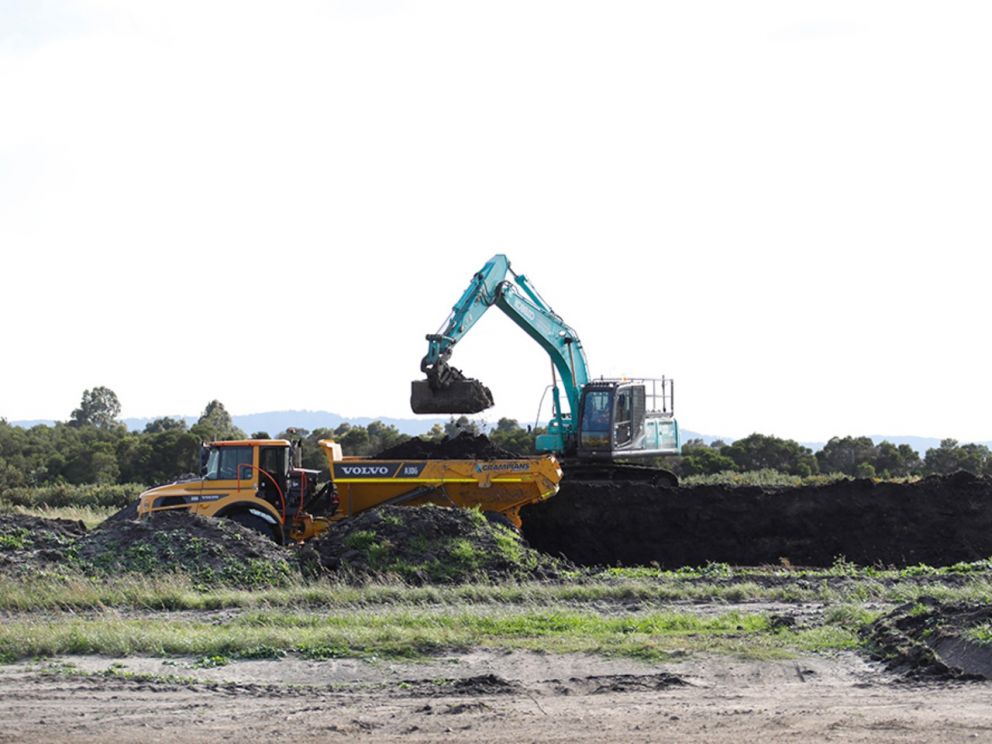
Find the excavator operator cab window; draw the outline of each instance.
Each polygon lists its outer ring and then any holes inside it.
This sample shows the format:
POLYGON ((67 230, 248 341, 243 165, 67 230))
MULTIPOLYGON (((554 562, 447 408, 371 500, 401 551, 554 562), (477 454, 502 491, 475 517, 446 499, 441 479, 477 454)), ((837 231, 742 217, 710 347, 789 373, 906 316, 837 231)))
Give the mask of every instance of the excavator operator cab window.
POLYGON ((580 430, 580 443, 583 448, 590 449, 610 449, 610 425, 612 406, 612 390, 589 390, 584 394, 582 406, 582 418, 580 430))
POLYGON ((632 399, 632 390, 628 388, 621 388, 617 393, 614 413, 613 442, 614 447, 623 447, 629 445, 633 436, 632 417, 633 404, 632 399))
POLYGON ((224 480, 251 479, 253 470, 248 466, 252 465, 252 447, 214 447, 209 451, 204 479, 209 480, 224 480))

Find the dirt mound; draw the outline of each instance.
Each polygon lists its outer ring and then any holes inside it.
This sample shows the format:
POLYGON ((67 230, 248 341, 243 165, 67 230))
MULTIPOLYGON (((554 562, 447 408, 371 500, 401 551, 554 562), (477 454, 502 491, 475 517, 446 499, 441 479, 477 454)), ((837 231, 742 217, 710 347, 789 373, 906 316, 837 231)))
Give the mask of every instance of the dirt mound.
POLYGON ((981 604, 963 604, 945 605, 935 599, 924 597, 917 601, 904 604, 878 620, 865 633, 874 650, 875 657, 886 662, 890 669, 917 678, 936 677, 941 678, 987 680, 992 678, 992 606, 981 604))
POLYGON ((738 565, 777 564, 784 559, 797 566, 830 566, 841 556, 856 564, 904 566, 921 563, 940 566, 992 557, 992 481, 960 473, 952 476, 930 478, 914 483, 877 483, 870 480, 843 481, 825 486, 768 490, 755 487, 706 486, 675 488, 632 482, 572 481, 566 477, 556 497, 522 509, 524 535, 533 548, 586 565, 644 565, 655 563, 668 568, 722 562, 738 565))
POLYGON ((512 579, 520 580, 558 576, 564 565, 529 548, 513 530, 490 521, 480 512, 474 510, 426 505, 418 507, 382 507, 364 512, 348 520, 335 524, 329 531, 312 543, 319 556, 320 564, 330 570, 358 578, 395 576, 412 583, 458 583, 512 579))
POLYGON ((60 519, 51 519, 19 514, 0 514, 0 572, 22 574, 50 564, 56 564, 66 559, 68 549, 87 532, 83 522, 60 519))
POLYGON ((140 573, 145 575, 179 572, 190 575, 195 581, 206 585, 221 584, 248 587, 277 585, 285 582, 295 573, 291 566, 292 554, 255 531, 226 519, 207 519, 179 512, 166 512, 142 521, 114 520, 103 523, 76 543, 75 556, 84 572, 99 574, 140 573))
POLYGON ((377 459, 481 459, 485 460, 502 459, 515 459, 521 457, 516 453, 496 446, 484 435, 473 435, 468 432, 463 432, 456 437, 446 438, 439 442, 435 442, 415 437, 400 444, 382 451, 374 456, 377 459))

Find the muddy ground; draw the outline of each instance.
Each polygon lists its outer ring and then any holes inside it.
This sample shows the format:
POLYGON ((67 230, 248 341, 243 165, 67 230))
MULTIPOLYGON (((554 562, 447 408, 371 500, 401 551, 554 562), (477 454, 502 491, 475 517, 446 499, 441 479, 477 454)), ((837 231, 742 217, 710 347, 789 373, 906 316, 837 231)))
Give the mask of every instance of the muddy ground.
POLYGON ((291 660, 235 662, 219 669, 194 669, 190 660, 127 659, 119 662, 93 657, 75 657, 0 666, 0 741, 145 742, 243 741, 506 742, 708 742, 713 743, 824 741, 891 742, 975 742, 992 738, 992 714, 987 703, 992 683, 910 683, 852 654, 758 662, 706 657, 663 665, 571 655, 554 656, 530 652, 497 653, 481 651, 439 658, 427 664, 291 660), (163 674, 192 678, 176 684, 163 674))
POLYGON ((923 563, 938 567, 992 556, 992 481, 960 473, 946 477, 933 477, 914 483, 877 483, 870 480, 841 481, 827 486, 770 490, 753 487, 703 486, 675 489, 645 484, 571 481, 566 476, 557 495, 545 502, 523 508, 524 535, 533 547, 553 555, 560 554, 581 565, 658 565, 669 568, 718 562, 736 565, 764 565, 784 563, 809 566, 831 566, 839 556, 860 565, 908 566, 923 563))
POLYGON ((918 600, 898 606, 872 624, 865 632, 872 657, 884 662, 887 668, 913 679, 992 680, 992 606, 975 602, 943 603, 931 597, 923 597, 918 600))

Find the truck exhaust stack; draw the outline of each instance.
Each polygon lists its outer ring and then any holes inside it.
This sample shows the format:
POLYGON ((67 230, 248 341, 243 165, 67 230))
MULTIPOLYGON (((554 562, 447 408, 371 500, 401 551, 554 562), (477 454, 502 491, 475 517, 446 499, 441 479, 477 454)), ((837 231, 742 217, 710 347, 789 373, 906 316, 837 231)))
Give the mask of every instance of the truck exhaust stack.
POLYGON ((411 408, 415 414, 471 414, 478 413, 494 405, 494 401, 490 389, 475 379, 459 379, 451 381, 447 386, 434 390, 428 380, 416 380, 412 382, 411 393, 411 408))

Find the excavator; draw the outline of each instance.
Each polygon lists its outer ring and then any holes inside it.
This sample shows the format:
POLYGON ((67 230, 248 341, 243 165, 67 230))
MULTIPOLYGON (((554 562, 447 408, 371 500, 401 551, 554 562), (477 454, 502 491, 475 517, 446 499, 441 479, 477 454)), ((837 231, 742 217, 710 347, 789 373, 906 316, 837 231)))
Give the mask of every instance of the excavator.
POLYGON ((552 413, 546 431, 535 438, 535 451, 554 454, 563 461, 565 473, 576 477, 649 480, 661 485, 677 485, 677 477, 665 470, 621 463, 680 453, 679 427, 674 416, 674 381, 669 378, 591 379, 584 350, 578 335, 547 303, 523 274, 515 274, 506 255, 496 254, 476 273, 437 333, 427 335, 428 349, 420 364, 426 378, 411 382, 411 409, 418 414, 476 414, 495 404, 490 389, 475 378, 469 378, 449 363, 454 348, 489 308, 497 307, 546 351, 552 363, 552 413), (568 404, 563 407, 562 392, 568 404))

